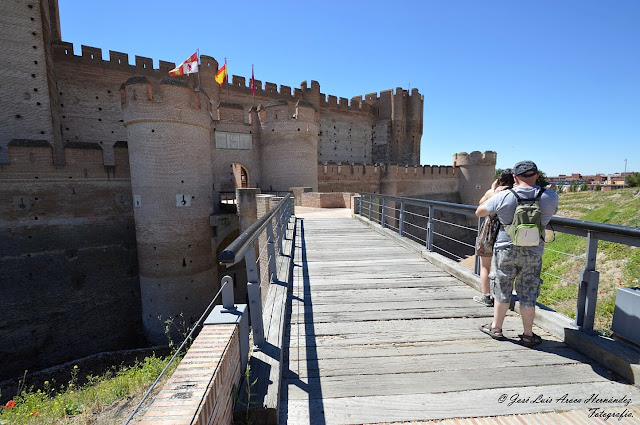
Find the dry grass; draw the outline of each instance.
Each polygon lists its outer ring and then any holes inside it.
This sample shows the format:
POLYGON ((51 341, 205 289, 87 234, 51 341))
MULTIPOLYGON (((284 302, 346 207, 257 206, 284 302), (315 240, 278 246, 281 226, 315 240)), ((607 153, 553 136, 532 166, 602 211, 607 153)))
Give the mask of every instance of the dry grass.
MULTIPOLYGON (((618 288, 622 287, 637 286, 640 275, 640 255, 639 248, 625 245, 599 241, 596 262, 596 269, 600 274, 599 279, 598 300, 594 327, 605 334, 610 334, 611 321, 615 305, 615 300, 618 288)), ((580 258, 572 257, 546 252, 543 271, 567 279, 570 283, 543 274, 544 283, 540 301, 570 317, 575 317, 577 287, 581 272, 585 265, 586 240, 582 238, 558 234, 556 241, 547 244, 547 248, 576 255, 580 258)), ((607 192, 580 192, 560 194, 558 216, 576 219, 636 227, 640 224, 640 192, 636 189, 626 189, 607 192)))

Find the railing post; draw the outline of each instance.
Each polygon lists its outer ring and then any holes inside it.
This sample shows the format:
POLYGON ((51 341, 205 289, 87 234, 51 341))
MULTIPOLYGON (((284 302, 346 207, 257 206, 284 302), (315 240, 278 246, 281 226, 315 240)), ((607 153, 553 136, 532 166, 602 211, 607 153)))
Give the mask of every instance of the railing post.
POLYGON ((433 250, 434 228, 434 223, 433 219, 434 207, 433 205, 429 205, 429 214, 428 219, 427 230, 426 247, 428 251, 432 252, 433 250))
MULTIPOLYGON (((485 219, 488 219, 488 217, 479 217, 478 220, 477 231, 476 235, 475 244, 477 246, 480 230, 485 219)), ((480 275, 481 265, 480 261, 480 257, 477 255, 475 255, 474 273, 477 275, 480 275)))
POLYGON ((369 198, 369 203, 368 220, 371 221, 372 219, 372 203, 373 195, 370 195, 369 198))
POLYGON ((276 214, 276 229, 278 245, 278 251, 279 255, 283 255, 283 237, 282 224, 282 220, 280 214, 276 214))
MULTIPOLYGON (((267 225, 267 243, 268 263, 269 271, 270 283, 273 283, 277 281, 276 263, 276 259, 274 243, 273 232, 273 227, 271 219, 267 225)), ((282 240, 280 242, 282 245, 282 240)))
POLYGON ((399 235, 402 237, 404 234, 404 223, 405 209, 405 205, 404 201, 400 201, 400 207, 399 226, 399 235))
POLYGON ((231 310, 235 309, 234 295, 233 290, 233 279, 227 275, 223 277, 221 282, 222 286, 222 302, 223 308, 227 310, 231 310))
POLYGON ((245 263, 247 275, 247 290, 249 301, 249 306, 254 345, 259 347, 264 344, 264 331, 262 313, 262 303, 261 290, 255 252, 254 245, 250 244, 244 254, 245 263))
POLYGON ((597 253, 598 240, 590 230, 587 235, 587 246, 585 266, 581 273, 581 277, 578 290, 576 318, 576 325, 583 331, 587 333, 593 333, 599 281, 599 272, 595 271, 596 258, 597 253))
POLYGON ((362 217, 362 194, 358 199, 358 203, 359 207, 358 209, 360 217, 361 215, 362 217))
POLYGON ((380 198, 381 208, 381 218, 380 223, 382 228, 384 228, 386 223, 386 200, 382 197, 380 198))

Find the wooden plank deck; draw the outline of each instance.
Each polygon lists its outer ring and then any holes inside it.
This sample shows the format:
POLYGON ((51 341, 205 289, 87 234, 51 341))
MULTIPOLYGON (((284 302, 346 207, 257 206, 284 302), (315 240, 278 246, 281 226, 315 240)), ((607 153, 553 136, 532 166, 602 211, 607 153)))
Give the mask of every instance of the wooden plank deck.
POLYGON ((492 310, 472 301, 476 291, 352 218, 324 218, 315 215, 299 218, 295 250, 293 287, 290 296, 289 325, 286 332, 280 417, 280 424, 355 424, 438 420, 450 418, 489 417, 582 409, 576 416, 577 423, 590 423, 587 408, 600 408, 614 413, 640 403, 640 389, 622 382, 610 371, 573 350, 540 328, 534 330, 546 340, 533 350, 523 347, 515 342, 522 328, 519 316, 509 313, 504 328, 508 341, 495 341, 480 332, 477 325, 491 321, 492 310), (599 401, 587 403, 594 393, 599 401))

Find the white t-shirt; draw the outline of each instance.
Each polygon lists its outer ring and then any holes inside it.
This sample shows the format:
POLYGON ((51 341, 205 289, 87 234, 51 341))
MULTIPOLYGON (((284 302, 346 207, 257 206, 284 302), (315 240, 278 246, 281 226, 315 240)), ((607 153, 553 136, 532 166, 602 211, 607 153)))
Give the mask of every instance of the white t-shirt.
MULTIPOLYGON (((490 214, 496 214, 502 224, 511 224, 517 205, 517 198, 508 190, 503 190, 486 201, 485 207, 490 214)), ((540 207, 542 215, 541 220, 542 225, 546 226, 557 211, 558 203, 558 195, 552 189, 545 189, 540 199, 540 207)), ((541 189, 539 186, 528 187, 520 186, 514 186, 513 189, 520 197, 525 198, 532 199, 536 197, 541 189)), ((512 245, 512 240, 501 225, 493 250, 503 248, 512 245)), ((534 247, 529 247, 542 255, 544 248, 544 240, 539 245, 534 247)))

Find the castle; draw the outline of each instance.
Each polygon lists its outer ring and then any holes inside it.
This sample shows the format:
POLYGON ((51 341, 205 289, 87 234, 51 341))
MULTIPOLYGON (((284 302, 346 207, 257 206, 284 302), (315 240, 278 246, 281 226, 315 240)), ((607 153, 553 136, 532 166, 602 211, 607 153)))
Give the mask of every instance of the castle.
POLYGON ((3 60, 0 138, 0 190, 3 200, 0 218, 4 235, 0 243, 0 283, 3 293, 0 341, 1 379, 22 373, 26 369, 51 365, 96 352, 140 345, 146 340, 159 343, 164 339, 162 319, 184 312, 192 324, 219 288, 218 252, 237 236, 237 219, 220 209, 218 195, 240 188, 258 188, 266 192, 306 186, 321 192, 376 192, 475 204, 492 182, 496 160, 495 152, 455 153, 452 166, 419 166, 424 97, 414 88, 410 92, 399 88, 347 99, 321 93, 318 81, 303 82, 298 90, 256 80, 255 101, 244 77, 233 76, 227 89, 213 80, 220 64, 211 56, 201 55, 200 73, 171 79, 167 74, 176 64, 162 61, 155 70, 151 59, 137 56, 130 66, 128 54, 111 51, 106 62, 99 48, 84 46, 78 56, 70 43, 62 41, 57 0, 11 0, 0 3, 2 39, 12 42, 0 44, 3 60))

